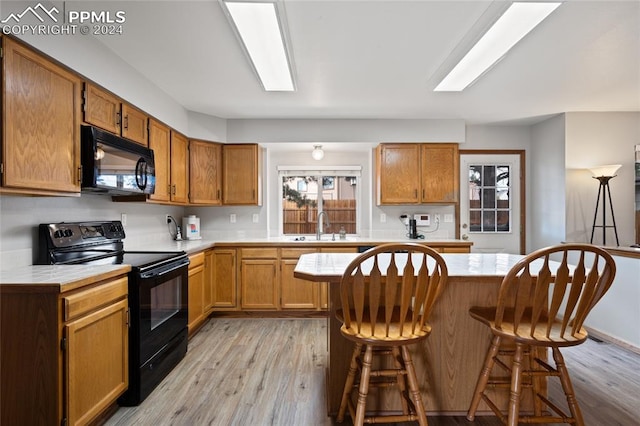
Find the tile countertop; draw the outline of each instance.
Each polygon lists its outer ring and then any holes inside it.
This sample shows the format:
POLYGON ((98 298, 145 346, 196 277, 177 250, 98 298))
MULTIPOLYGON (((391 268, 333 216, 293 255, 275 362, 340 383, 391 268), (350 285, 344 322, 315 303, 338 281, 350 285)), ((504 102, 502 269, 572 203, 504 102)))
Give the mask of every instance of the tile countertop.
MULTIPOLYGON (((488 276, 495 276, 504 277, 515 264, 524 257, 523 255, 479 253, 461 254, 442 254, 448 269, 449 276, 470 276, 475 277, 488 276)), ((314 253, 301 255, 294 271, 294 276, 313 281, 334 281, 339 280, 347 266, 358 254, 349 253, 314 253)), ((550 262, 552 268, 557 262, 550 262)), ((536 272, 534 267, 531 272, 536 272)))
POLYGON ((10 270, 0 271, 0 284, 4 290, 14 286, 35 285, 43 287, 50 287, 51 291, 58 292, 68 291, 98 281, 108 279, 126 274, 132 269, 129 265, 34 265, 10 270))
POLYGON ((415 242, 420 243, 431 243, 439 245, 473 245, 469 242, 455 239, 423 239, 411 240, 404 238, 377 238, 350 236, 345 240, 338 240, 332 241, 330 236, 324 235, 322 241, 317 241, 314 236, 305 236, 305 240, 296 240, 294 236, 262 238, 256 237, 239 238, 235 237, 225 238, 175 241, 167 240, 158 243, 154 243, 151 249, 148 242, 142 241, 125 241, 125 250, 184 251, 189 254, 195 253, 216 246, 228 247, 233 246, 284 246, 314 247, 319 246, 325 247, 338 246, 360 246, 377 245, 385 243, 415 242))

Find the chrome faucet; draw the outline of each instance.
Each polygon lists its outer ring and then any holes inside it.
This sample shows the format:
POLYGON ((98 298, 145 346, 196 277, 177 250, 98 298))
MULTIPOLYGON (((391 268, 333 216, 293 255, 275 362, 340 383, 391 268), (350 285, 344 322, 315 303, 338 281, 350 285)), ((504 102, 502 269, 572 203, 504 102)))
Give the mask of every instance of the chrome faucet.
POLYGON ((323 216, 326 220, 326 225, 330 227, 330 222, 327 214, 326 211, 322 211, 318 213, 317 218, 317 225, 316 240, 320 241, 321 240, 321 236, 323 232, 323 221, 320 220, 323 216))

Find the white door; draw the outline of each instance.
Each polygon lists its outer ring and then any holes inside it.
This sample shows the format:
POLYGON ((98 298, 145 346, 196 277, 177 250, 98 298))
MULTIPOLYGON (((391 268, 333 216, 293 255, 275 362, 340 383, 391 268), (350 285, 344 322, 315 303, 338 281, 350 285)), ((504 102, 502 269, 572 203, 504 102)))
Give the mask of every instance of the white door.
POLYGON ((471 252, 502 253, 520 254, 521 247, 520 182, 520 154, 489 154, 461 154, 460 159, 460 188, 461 192, 460 201, 460 234, 462 239, 472 241, 471 252))

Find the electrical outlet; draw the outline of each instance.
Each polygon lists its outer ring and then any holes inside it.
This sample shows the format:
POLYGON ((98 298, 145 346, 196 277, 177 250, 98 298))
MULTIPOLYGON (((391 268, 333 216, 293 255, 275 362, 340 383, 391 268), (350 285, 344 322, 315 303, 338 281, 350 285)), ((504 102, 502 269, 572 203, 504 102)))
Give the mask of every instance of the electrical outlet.
POLYGON ((444 217, 444 222, 447 223, 453 223, 453 214, 445 214, 444 217))
POLYGON ((381 213, 380 216, 380 222, 382 223, 386 223, 386 215, 385 213, 381 213))
POLYGON ((165 223, 169 224, 170 222, 170 216, 169 214, 165 214, 165 223))
POLYGON ((127 214, 123 213, 121 213, 121 224, 124 226, 126 226, 127 222, 127 214))
POLYGON ((434 219, 437 224, 440 223, 440 215, 441 214, 437 213, 435 214, 434 215, 434 219))
POLYGON ((255 223, 259 223, 259 214, 254 213, 252 216, 252 222, 255 223))
POLYGON ((229 220, 230 218, 230 223, 236 223, 236 214, 230 214, 229 220))

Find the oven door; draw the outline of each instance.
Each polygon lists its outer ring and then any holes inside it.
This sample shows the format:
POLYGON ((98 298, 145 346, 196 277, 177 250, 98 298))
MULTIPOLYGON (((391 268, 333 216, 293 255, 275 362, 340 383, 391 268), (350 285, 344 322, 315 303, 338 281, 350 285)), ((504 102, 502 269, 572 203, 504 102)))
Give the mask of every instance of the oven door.
POLYGON ((137 327, 132 317, 132 331, 139 333, 138 340, 133 340, 139 342, 139 357, 136 361, 140 367, 166 346, 170 341, 187 327, 188 319, 188 259, 184 258, 177 262, 166 265, 161 268, 137 273, 136 276, 138 295, 137 301, 132 298, 131 305, 136 305, 138 312, 133 315, 138 322, 137 327))

